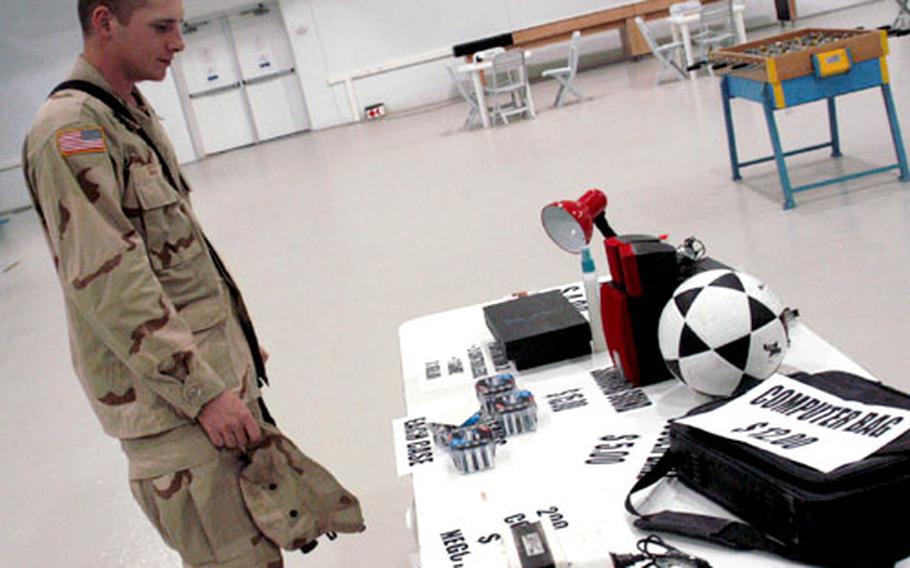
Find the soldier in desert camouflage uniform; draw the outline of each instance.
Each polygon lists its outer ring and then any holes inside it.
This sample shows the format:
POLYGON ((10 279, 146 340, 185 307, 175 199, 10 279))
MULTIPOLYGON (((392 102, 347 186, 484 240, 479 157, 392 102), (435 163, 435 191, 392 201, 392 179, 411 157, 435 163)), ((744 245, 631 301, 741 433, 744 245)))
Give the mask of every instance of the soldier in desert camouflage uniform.
POLYGON ((73 362, 85 392, 106 433, 119 439, 128 457, 132 493, 168 544, 178 551, 187 566, 254 567, 281 567, 281 551, 257 530, 243 504, 236 480, 242 465, 239 448, 257 442, 261 435, 260 379, 264 379, 264 365, 239 292, 208 243, 190 205, 189 187, 180 172, 176 157, 153 109, 134 86, 140 80, 162 80, 174 55, 184 48, 180 29, 183 13, 182 0, 79 0, 79 12, 84 34, 84 50, 73 68, 70 79, 86 81, 117 97, 128 109, 129 117, 119 118, 108 104, 79 90, 67 89, 55 93, 40 110, 24 146, 23 163, 27 183, 42 222, 64 294, 73 362), (142 129, 160 153, 160 157, 138 133, 142 129))

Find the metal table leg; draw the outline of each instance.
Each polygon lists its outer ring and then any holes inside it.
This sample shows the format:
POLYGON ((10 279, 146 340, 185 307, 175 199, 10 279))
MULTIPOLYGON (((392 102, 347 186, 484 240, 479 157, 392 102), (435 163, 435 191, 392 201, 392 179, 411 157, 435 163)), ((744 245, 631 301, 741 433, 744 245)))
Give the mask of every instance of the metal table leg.
POLYGON ((471 71, 471 77, 480 112, 481 121, 484 128, 489 128, 491 125, 489 113, 487 106, 481 70, 477 69, 471 71))
POLYGON ((785 199, 784 209, 792 209, 795 205, 792 188, 783 152, 771 102, 766 99, 763 105, 766 120, 772 144, 780 180, 785 199))
POLYGON ((830 96, 827 100, 828 106, 829 128, 830 128, 832 152, 831 155, 834 157, 841 157, 841 153, 839 139, 839 132, 837 119, 835 98, 830 96))
POLYGON ((721 83, 722 98, 728 146, 733 180, 738 181, 742 179, 740 170, 732 114, 731 101, 727 77, 723 77, 721 83))
POLYGON ((903 182, 910 181, 910 172, 908 172, 908 165, 896 111, 889 83, 886 83, 881 86, 889 121, 890 128, 900 171, 900 175, 899 180, 903 182))

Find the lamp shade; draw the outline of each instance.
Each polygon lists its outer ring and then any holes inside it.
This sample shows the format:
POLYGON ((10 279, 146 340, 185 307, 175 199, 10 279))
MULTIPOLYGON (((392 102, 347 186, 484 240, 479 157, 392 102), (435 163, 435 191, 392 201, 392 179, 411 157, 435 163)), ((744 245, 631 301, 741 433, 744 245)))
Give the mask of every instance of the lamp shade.
POLYGON ((569 252, 578 254, 589 243, 593 233, 594 219, 603 213, 607 204, 606 194, 597 189, 591 189, 586 192, 576 201, 559 201, 551 203, 543 208, 541 214, 541 219, 544 229, 552 240, 561 248, 569 252))

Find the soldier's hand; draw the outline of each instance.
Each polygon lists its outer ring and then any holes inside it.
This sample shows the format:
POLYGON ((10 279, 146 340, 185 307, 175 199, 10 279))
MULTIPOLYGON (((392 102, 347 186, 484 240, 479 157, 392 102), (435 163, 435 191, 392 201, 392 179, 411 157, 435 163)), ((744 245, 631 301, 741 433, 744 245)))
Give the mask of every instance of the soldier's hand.
POLYGON ((238 396, 231 391, 226 390, 204 405, 197 418, 215 447, 242 448, 260 441, 261 433, 260 427, 246 406, 238 396))

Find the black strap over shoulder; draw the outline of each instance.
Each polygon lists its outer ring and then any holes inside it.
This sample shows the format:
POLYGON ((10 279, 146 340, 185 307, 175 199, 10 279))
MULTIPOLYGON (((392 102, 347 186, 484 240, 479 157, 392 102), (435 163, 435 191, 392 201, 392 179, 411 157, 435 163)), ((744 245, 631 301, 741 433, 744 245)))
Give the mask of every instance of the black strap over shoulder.
POLYGON ((115 96, 108 91, 93 83, 81 80, 68 80, 59 84, 51 91, 50 96, 64 90, 76 90, 84 92, 100 100, 113 110, 120 120, 124 117, 130 117, 130 113, 123 103, 115 96))
MULTIPOLYGON (((68 80, 59 84, 51 91, 50 96, 62 90, 77 90, 86 93, 107 105, 124 126, 139 136, 150 147, 157 157, 163 172, 171 186, 176 189, 187 186, 184 183, 178 184, 177 180, 183 181, 179 174, 174 175, 160 150, 145 130, 138 125, 125 105, 114 95, 93 83, 81 80, 68 80)), ((239 290, 220 257, 206 237, 205 241, 217 270, 227 285, 236 306, 243 313, 243 317, 239 318, 242 329, 249 345, 258 379, 259 385, 269 384, 259 347, 258 339, 252 326, 239 290)), ((274 425, 275 421, 260 396, 259 404, 265 420, 274 425)))
POLYGON ((178 176, 173 175, 168 164, 160 150, 147 133, 140 127, 134 126, 135 120, 125 105, 115 96, 106 90, 91 82, 79 80, 68 80, 56 86, 51 93, 51 95, 63 90, 76 90, 84 92, 106 104, 114 113, 117 118, 130 130, 140 136, 156 155, 161 165, 163 171, 168 181, 176 190, 186 185, 177 183, 178 176))
POLYGON ((637 528, 649 531, 663 531, 694 538, 735 549, 744 550, 756 550, 770 552, 787 558, 796 558, 795 552, 746 524, 728 519, 698 514, 673 511, 661 511, 651 514, 641 515, 632 503, 632 495, 659 482, 673 471, 675 455, 669 452, 662 456, 652 469, 639 479, 627 496, 625 503, 626 510, 637 518, 634 523, 637 528))

